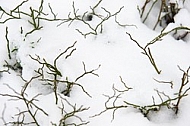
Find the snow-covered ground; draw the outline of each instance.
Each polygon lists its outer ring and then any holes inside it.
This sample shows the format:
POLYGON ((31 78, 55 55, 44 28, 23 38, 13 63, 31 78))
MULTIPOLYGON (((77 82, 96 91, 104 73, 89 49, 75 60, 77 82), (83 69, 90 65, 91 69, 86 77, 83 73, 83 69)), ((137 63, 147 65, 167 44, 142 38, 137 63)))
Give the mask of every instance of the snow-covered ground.
POLYGON ((190 102, 189 91, 190 84, 188 83, 190 62, 190 0, 174 0, 174 4, 178 5, 179 11, 174 17, 174 21, 165 26, 164 32, 159 23, 153 31, 159 15, 159 2, 155 5, 147 19, 143 24, 143 22, 151 6, 152 1, 147 5, 141 19, 142 8, 145 4, 145 0, 43 0, 27 0, 23 2, 23 0, 0 0, 0 30, 1 28, 0 40, 0 125, 16 125, 65 126, 71 125, 106 126, 179 126, 189 126, 190 109, 189 106, 190 102), (174 106, 177 105, 178 111, 174 106))

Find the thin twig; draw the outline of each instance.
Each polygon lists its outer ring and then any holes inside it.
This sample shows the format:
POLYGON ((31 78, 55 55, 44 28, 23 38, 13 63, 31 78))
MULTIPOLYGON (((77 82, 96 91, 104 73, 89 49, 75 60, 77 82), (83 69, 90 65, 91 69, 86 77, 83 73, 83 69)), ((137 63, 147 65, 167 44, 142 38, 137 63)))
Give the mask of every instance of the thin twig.
POLYGON ((8 27, 6 27, 6 32, 5 37, 7 42, 7 46, 8 54, 9 59, 12 59, 11 55, 10 46, 10 42, 8 38, 8 27))

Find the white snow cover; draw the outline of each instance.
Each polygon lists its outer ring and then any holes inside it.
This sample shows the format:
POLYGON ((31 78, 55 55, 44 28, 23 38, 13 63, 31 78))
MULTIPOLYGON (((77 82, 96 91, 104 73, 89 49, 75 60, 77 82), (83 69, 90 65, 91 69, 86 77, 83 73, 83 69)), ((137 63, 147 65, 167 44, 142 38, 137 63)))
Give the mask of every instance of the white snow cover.
MULTIPOLYGON (((162 102, 156 91, 163 92, 171 98, 175 98, 181 86, 183 72, 182 70, 186 71, 190 65, 190 35, 188 34, 184 39, 178 40, 170 34, 163 37, 162 40, 150 45, 151 53, 161 74, 157 73, 147 56, 141 53, 144 51, 125 33, 128 33, 143 47, 161 33, 161 29, 160 25, 156 30, 152 30, 149 26, 155 25, 155 19, 148 19, 147 23, 142 23, 138 9, 144 5, 145 0, 102 0, 98 5, 94 12, 100 17, 104 18, 110 14, 118 13, 102 23, 102 28, 100 25, 97 30, 97 35, 91 34, 85 36, 81 34, 93 31, 84 22, 80 21, 67 22, 63 23, 64 20, 50 21, 41 19, 39 24, 42 28, 31 33, 32 34, 26 34, 35 28, 28 21, 32 21, 31 17, 21 13, 21 19, 10 19, 4 23, 0 23, 1 34, 0 35, 0 119, 0 125, 19 125, 10 122, 18 122, 24 120, 23 124, 30 125, 37 125, 32 123, 26 124, 34 121, 27 111, 27 107, 23 100, 17 99, 23 88, 30 79, 38 75, 36 72, 43 65, 32 59, 39 56, 42 63, 45 58, 47 63, 54 64, 55 58, 69 47, 73 45, 68 51, 57 60, 57 67, 61 74, 58 79, 71 82, 76 82, 79 86, 73 85, 69 96, 65 96, 62 92, 66 87, 65 83, 58 83, 57 91, 58 95, 58 102, 56 105, 56 98, 52 87, 47 85, 47 82, 35 79, 27 86, 24 96, 29 100, 38 95, 33 102, 44 111, 39 110, 35 113, 36 109, 34 106, 29 108, 35 117, 40 126, 48 126, 59 125, 60 121, 65 115, 62 111, 69 113, 73 111, 73 106, 77 109, 81 107, 87 109, 76 114, 77 117, 69 118, 65 123, 78 125, 82 123, 88 126, 180 126, 189 126, 190 108, 190 98, 188 95, 182 98, 179 105, 179 111, 177 115, 172 109, 169 109, 165 106, 158 111, 151 111, 146 118, 138 109, 131 106, 120 108, 115 111, 113 120, 113 109, 108 110, 99 115, 98 114, 106 109, 105 105, 108 97, 114 94, 113 86, 120 90, 125 90, 123 83, 132 89, 123 93, 115 103, 116 106, 125 105, 124 101, 142 106, 152 105, 154 101, 157 105, 162 102), (7 70, 6 66, 6 62, 13 65, 17 61, 22 67, 22 74, 17 70, 10 69, 8 72, 1 72, 7 70), (11 53, 11 60, 8 56, 7 41, 6 37, 8 38, 11 51, 15 49, 17 50, 11 53), (173 82, 173 88, 167 83, 158 83, 155 79, 159 81, 173 82), (9 98, 8 94, 16 96, 9 98), (116 23, 115 18, 120 24, 116 23)), ((94 28, 100 23, 101 19, 92 14, 92 9, 100 0, 44 0, 43 5, 43 14, 39 16, 49 19, 53 19, 56 14, 56 19, 68 19, 68 16, 74 17, 73 8, 81 20, 84 13, 93 15, 92 21, 84 21, 94 28)), ((190 1, 178 0, 183 6, 174 18, 175 22, 168 25, 164 30, 167 31, 180 26, 190 28, 190 1)), ((2 13, 2 9, 9 12, 19 5, 24 0, 0 0, 1 12, 0 10, 1 22, 9 17, 2 13)), ((28 0, 19 7, 20 11, 31 14, 30 8, 38 10, 41 3, 41 0, 28 0)), ((52 76, 45 71, 47 68, 45 65, 44 74, 46 78, 52 79, 52 76)), ((183 92, 190 87, 189 83, 184 87, 183 92)), ((110 101, 109 106, 113 106, 114 101, 110 101)), ((175 99, 171 104, 177 104, 175 99)), ((178 34, 183 35, 184 31, 178 34)), ((163 96, 163 100, 168 98, 163 96)), ((117 91, 115 95, 120 94, 117 91)), ((16 17, 19 15, 14 13, 16 17)))

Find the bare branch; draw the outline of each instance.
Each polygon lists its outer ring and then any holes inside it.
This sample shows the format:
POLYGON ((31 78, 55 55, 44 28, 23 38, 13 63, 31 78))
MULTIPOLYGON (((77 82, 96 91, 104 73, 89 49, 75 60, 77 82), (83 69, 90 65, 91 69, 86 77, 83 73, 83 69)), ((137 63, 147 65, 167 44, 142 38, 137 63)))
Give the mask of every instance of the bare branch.
POLYGON ((88 74, 92 74, 96 76, 97 76, 99 75, 93 72, 99 69, 101 65, 98 66, 98 68, 88 71, 86 71, 86 67, 84 62, 81 63, 83 63, 84 73, 75 79, 75 83, 76 82, 83 77, 88 74))
POLYGON ((99 116, 104 113, 108 111, 112 110, 112 121, 113 121, 115 117, 115 113, 118 109, 122 108, 126 108, 129 106, 125 104, 123 105, 124 104, 120 104, 118 105, 117 103, 123 94, 126 93, 131 89, 133 88, 130 88, 127 86, 126 85, 120 76, 121 83, 124 85, 124 90, 120 90, 116 88, 114 84, 113 84, 112 88, 113 92, 113 95, 109 96, 110 95, 105 95, 103 96, 107 97, 107 101, 106 99, 104 106, 105 104, 105 110, 102 111, 97 114, 96 114, 90 117, 94 117, 99 116))
POLYGON ((116 12, 112 14, 107 10, 103 7, 100 8, 105 11, 107 14, 106 16, 102 16, 98 14, 95 13, 95 10, 101 2, 103 0, 101 0, 93 7, 91 7, 92 12, 89 14, 86 14, 89 12, 85 12, 83 15, 79 15, 77 14, 78 10, 78 9, 75 8, 74 1, 72 6, 73 8, 73 13, 74 17, 71 16, 71 11, 68 15, 68 19, 64 19, 63 22, 62 22, 57 26, 63 25, 61 24, 69 22, 69 26, 71 25, 73 21, 77 21, 81 22, 90 29, 90 31, 85 33, 80 30, 81 29, 76 29, 76 31, 77 31, 86 38, 87 35, 97 35, 98 33, 99 28, 101 34, 103 30, 103 26, 102 28, 104 22, 108 20, 112 17, 116 16, 117 14, 121 12, 121 11, 124 7, 124 6, 122 7, 116 12), (90 14, 90 19, 91 21, 94 15, 95 16, 100 19, 100 22, 94 27, 92 26, 87 22, 90 21, 85 19, 89 18, 89 16, 90 14))
POLYGON ((60 107, 59 107, 62 112, 63 116, 60 120, 59 125, 69 126, 70 125, 76 126, 80 126, 88 124, 90 122, 85 121, 80 117, 76 114, 83 112, 84 111, 90 110, 88 109, 91 107, 86 108, 83 106, 77 107, 76 104, 72 105, 66 98, 63 98, 60 94, 59 96, 61 99, 62 106, 60 107), (72 118, 74 118, 80 121, 78 122, 82 122, 78 124, 74 122, 71 122, 68 120, 72 118), (65 107, 64 103, 71 108, 71 111, 67 112, 69 111, 65 111, 65 107))
POLYGON ((173 89, 173 84, 174 86, 173 81, 160 81, 154 78, 153 78, 156 82, 166 84, 170 84, 171 89, 173 89))
POLYGON ((54 65, 56 68, 57 62, 57 61, 60 57, 66 53, 68 53, 66 52, 70 50, 68 49, 71 49, 73 50, 71 50, 70 54, 69 54, 64 58, 66 59, 70 56, 72 56, 70 55, 77 49, 75 48, 74 47, 76 45, 77 41, 76 41, 73 43, 74 44, 65 49, 65 51, 64 51, 57 56, 54 61, 54 65), (74 48, 74 49, 72 49, 72 48, 74 48))
MULTIPOLYGON (((38 126, 40 126, 38 121, 36 119, 36 113, 39 111, 43 113, 44 115, 48 116, 48 114, 41 108, 34 103, 34 101, 38 101, 37 100, 36 98, 41 94, 38 94, 35 96, 30 100, 29 101, 26 97, 26 92, 25 92, 28 84, 26 83, 24 87, 21 92, 21 93, 18 92, 7 84, 4 84, 12 91, 13 91, 14 94, 2 94, 1 92, 0 96, 9 97, 10 97, 10 100, 19 101, 17 100, 23 101, 24 105, 26 106, 27 110, 20 111, 19 109, 19 113, 16 115, 14 115, 18 117, 16 118, 18 118, 16 122, 9 122, 5 124, 19 124, 23 125, 34 124, 38 126), (25 118, 24 120, 25 114, 29 114, 33 121, 29 122, 25 122, 25 118), (33 112, 33 109, 35 109, 35 112, 33 112)), ((31 80, 32 80, 36 78, 32 78, 31 80)), ((32 82, 30 81, 29 81, 30 83, 32 82)))
POLYGON ((182 70, 178 65, 179 70, 183 72, 183 74, 181 80, 181 85, 179 90, 178 93, 177 92, 179 99, 178 97, 177 102, 175 106, 175 114, 178 114, 179 109, 179 105, 181 100, 183 97, 189 95, 187 93, 190 89, 190 87, 186 89, 184 90, 186 91, 183 91, 185 87, 189 82, 189 76, 190 78, 189 73, 190 67, 188 67, 188 69, 186 71, 182 70))
POLYGON ((137 45, 143 52, 142 53, 147 56, 150 62, 158 74, 162 73, 160 72, 162 71, 158 69, 153 57, 151 53, 151 52, 150 48, 147 46, 148 44, 144 47, 141 46, 137 40, 133 39, 130 33, 126 32, 127 35, 129 35, 130 39, 137 44, 137 45), (148 51, 146 48, 148 47, 148 51))
POLYGON ((6 121, 4 117, 5 115, 6 107, 7 109, 6 103, 4 103, 4 107, 0 118, 3 122, 5 126, 6 122, 6 121))
POLYGON ((115 21, 119 26, 123 27, 132 26, 136 28, 137 28, 137 26, 132 24, 131 25, 127 24, 121 24, 117 19, 117 15, 115 15, 115 21))
POLYGON ((9 59, 12 59, 11 55, 10 46, 10 42, 8 38, 8 27, 6 27, 6 33, 5 37, 7 42, 7 46, 8 54, 9 59))

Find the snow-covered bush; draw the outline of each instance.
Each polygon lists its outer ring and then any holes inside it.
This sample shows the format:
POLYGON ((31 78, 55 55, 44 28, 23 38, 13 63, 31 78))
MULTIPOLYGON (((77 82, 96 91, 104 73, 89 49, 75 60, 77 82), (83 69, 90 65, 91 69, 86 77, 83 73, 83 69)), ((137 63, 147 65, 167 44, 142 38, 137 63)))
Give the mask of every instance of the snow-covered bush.
POLYGON ((190 96, 188 98, 189 90, 189 81, 190 59, 189 55, 190 10, 188 0, 138 0, 140 1, 122 0, 76 0, 70 1, 56 0, 20 0, 16 1, 6 0, 6 2, 0 0, 0 30, 1 28, 0 40, 0 125, 10 126, 15 125, 19 126, 23 125, 38 126, 76 126, 87 125, 91 126, 102 125, 124 126, 128 123, 131 125, 161 126, 165 122, 167 126, 190 125, 188 121, 190 96), (109 119, 110 114, 114 120, 109 119))

